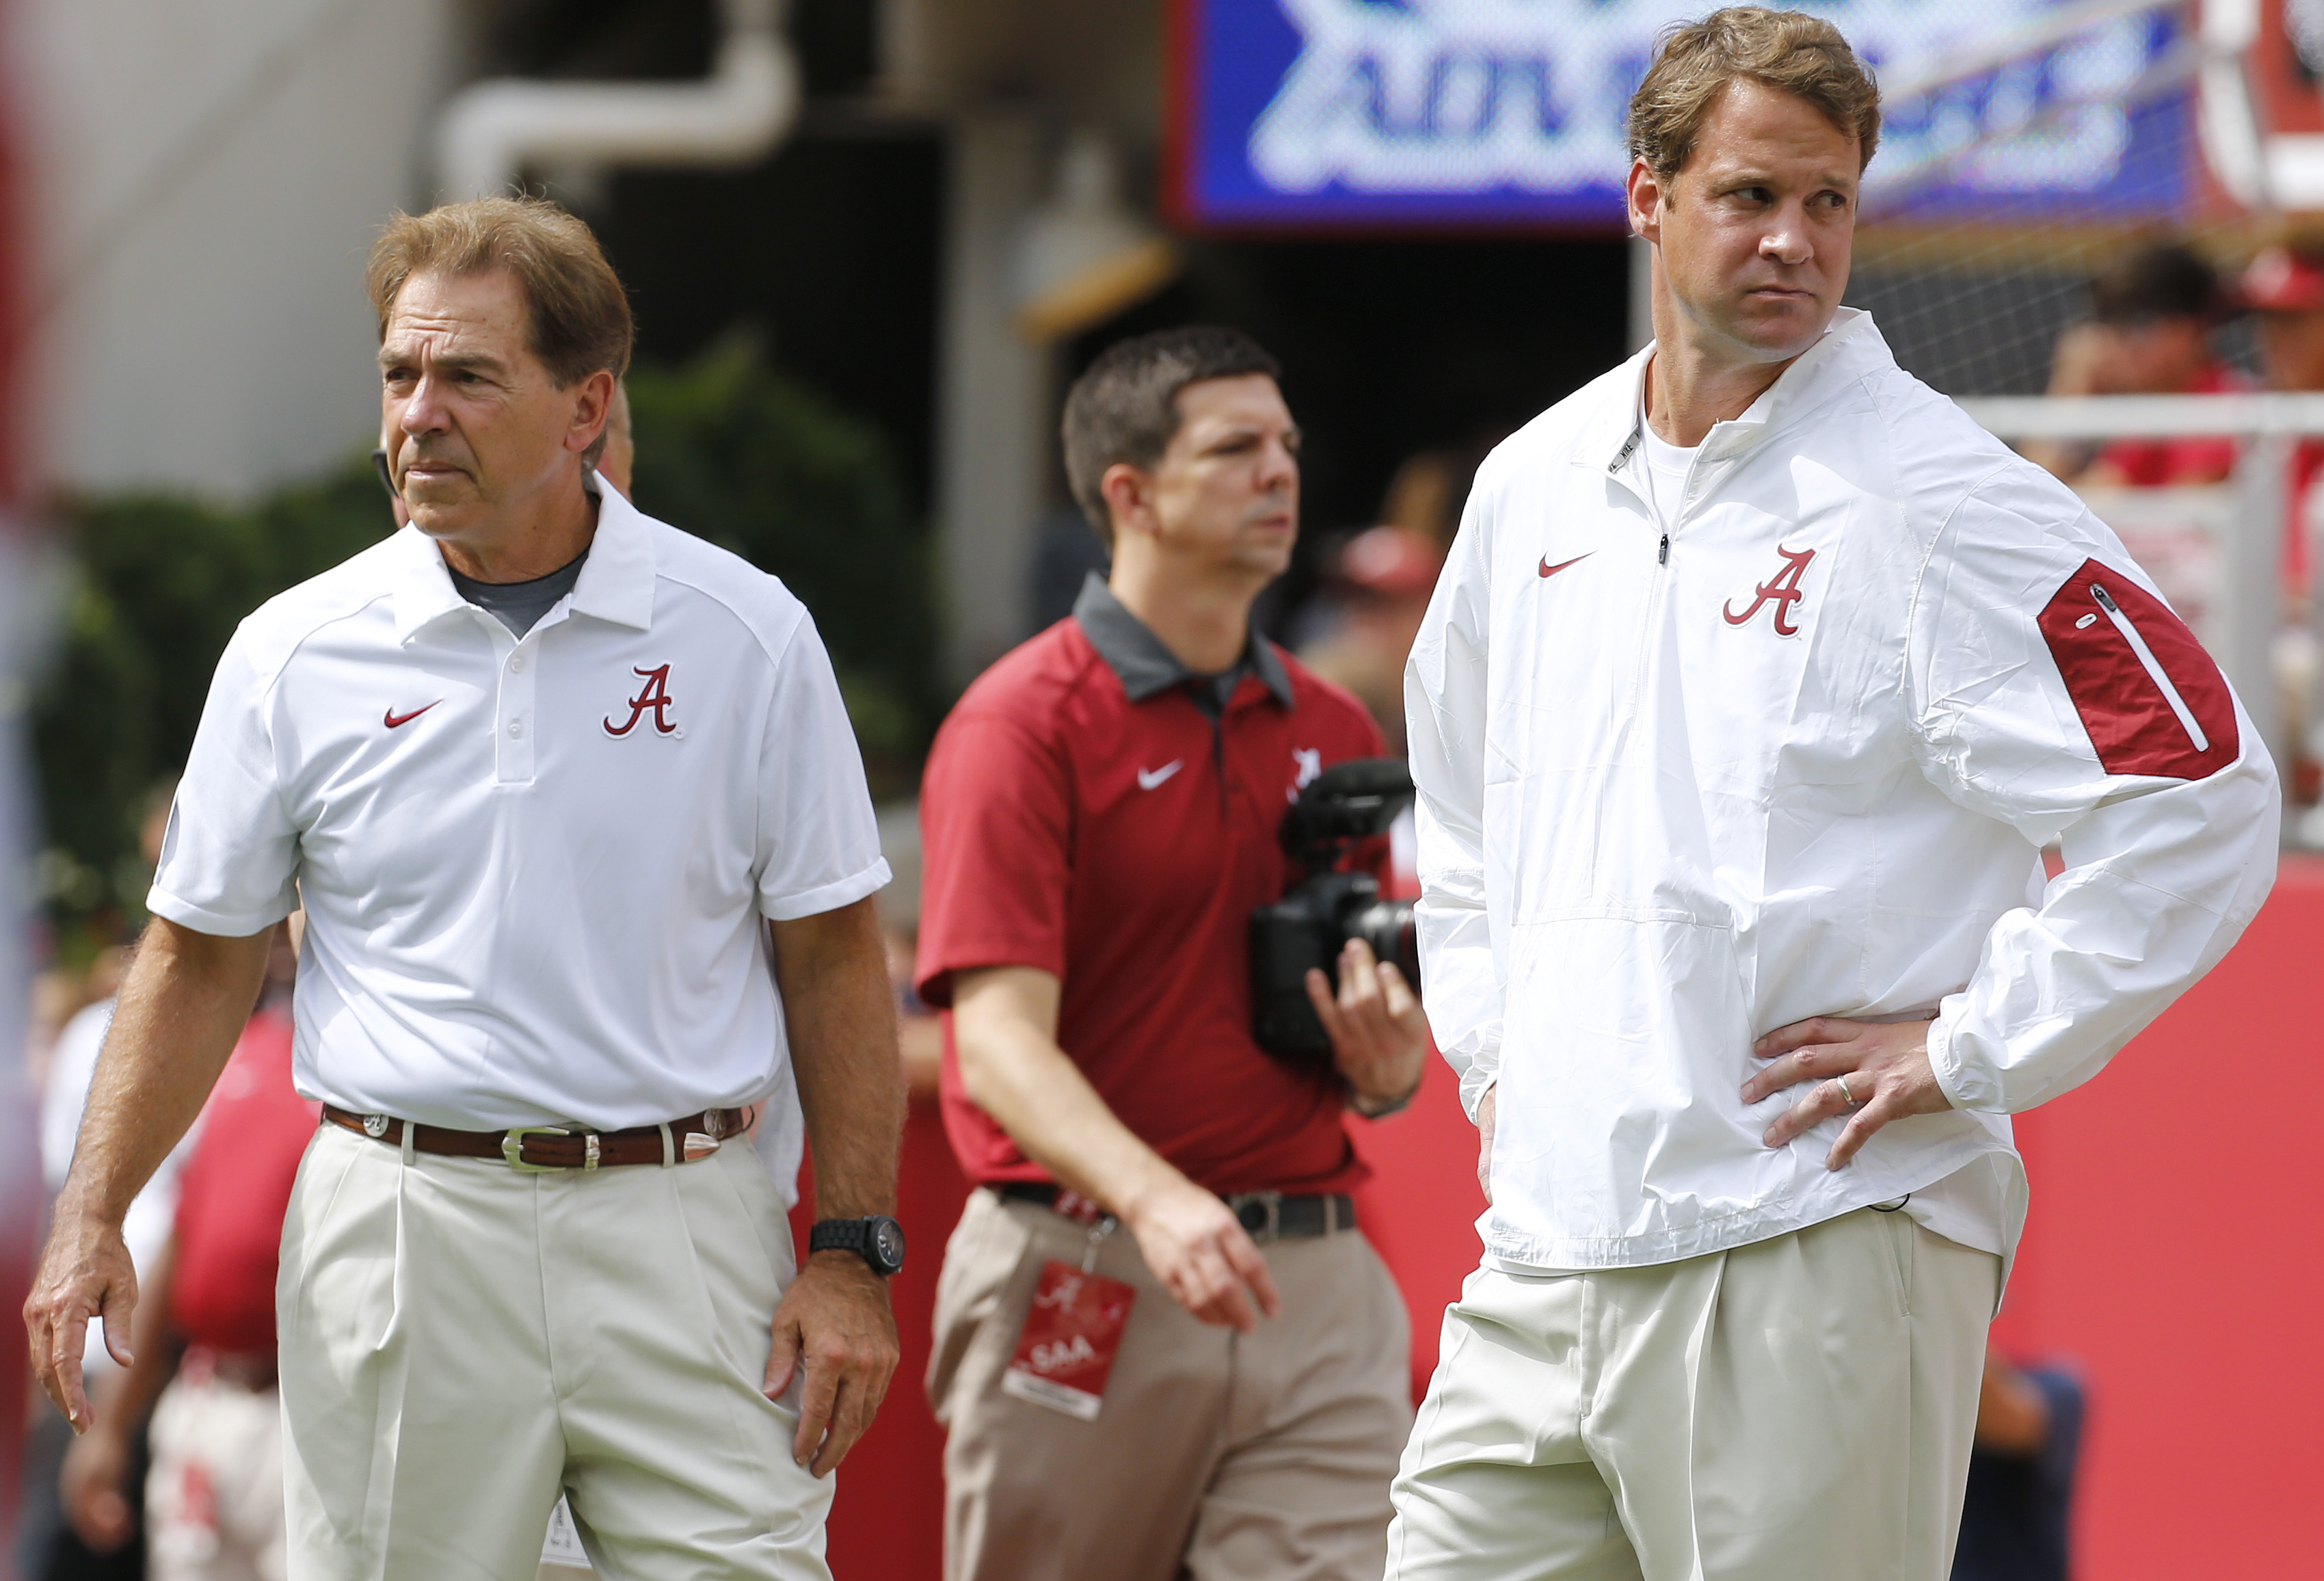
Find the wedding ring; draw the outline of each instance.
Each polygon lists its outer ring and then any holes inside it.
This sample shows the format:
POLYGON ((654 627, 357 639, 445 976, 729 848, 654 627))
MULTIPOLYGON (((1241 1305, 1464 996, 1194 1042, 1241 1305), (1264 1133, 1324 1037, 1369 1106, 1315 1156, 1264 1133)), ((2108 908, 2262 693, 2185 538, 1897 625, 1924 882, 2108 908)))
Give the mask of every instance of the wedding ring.
POLYGON ((1861 1107, 1862 1101, 1855 1099, 1849 1087, 1844 1075, 1836 1078, 1836 1084, 1844 1101, 1851 1110, 1861 1107))

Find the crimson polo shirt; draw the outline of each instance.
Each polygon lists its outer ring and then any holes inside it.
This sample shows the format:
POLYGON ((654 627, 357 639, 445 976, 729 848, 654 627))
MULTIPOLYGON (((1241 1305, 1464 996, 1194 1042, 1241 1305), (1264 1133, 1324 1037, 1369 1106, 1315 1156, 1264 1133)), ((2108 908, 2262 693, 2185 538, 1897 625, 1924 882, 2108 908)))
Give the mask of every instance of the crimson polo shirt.
POLYGON ((1286 807, 1323 766, 1383 751, 1379 727, 1353 696, 1310 673, 1254 633, 1249 659, 1215 716, 1196 699, 1213 680, 1188 672, 1093 576, 1073 615, 1006 655, 971 687, 937 733, 922 790, 923 895, 917 973, 923 999, 946 1012, 941 1097, 946 1133, 973 1184, 1049 1179, 964 1091, 948 1014, 954 973, 979 967, 1024 965, 1055 975, 1062 985, 1056 1040, 1120 1120, 1190 1179, 1213 1191, 1340 1192, 1366 1177, 1342 1123, 1342 1090, 1328 1075, 1297 1075, 1259 1048, 1251 1033, 1247 923, 1253 908, 1277 900, 1297 875, 1277 838, 1286 807))

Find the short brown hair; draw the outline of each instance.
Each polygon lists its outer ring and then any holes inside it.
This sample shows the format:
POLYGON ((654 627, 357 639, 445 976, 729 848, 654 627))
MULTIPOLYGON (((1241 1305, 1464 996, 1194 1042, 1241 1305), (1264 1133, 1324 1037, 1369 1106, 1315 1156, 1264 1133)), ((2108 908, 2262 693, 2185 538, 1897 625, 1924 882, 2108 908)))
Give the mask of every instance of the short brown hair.
POLYGON ((1664 32, 1645 79, 1630 101, 1628 118, 1628 150, 1665 181, 1676 175, 1693 152, 1702 124, 1729 85, 1737 79, 1751 79, 1803 100, 1859 144, 1859 171, 1869 163, 1877 146, 1881 124, 1877 87, 1838 28, 1826 20, 1802 12, 1730 5, 1693 23, 1676 23, 1664 32))
POLYGON ((1064 406, 1062 438, 1069 485, 1074 497, 1101 540, 1111 548, 1113 538, 1110 513, 1100 486, 1105 471, 1119 462, 1150 470, 1158 463, 1182 421, 1175 399, 1186 386, 1207 380, 1259 374, 1280 380, 1280 364, 1249 335, 1230 328, 1194 326, 1153 332, 1119 342, 1104 350, 1072 385, 1064 406))
POLYGON ((387 225, 370 251, 364 281, 383 340, 397 294, 414 274, 474 275, 506 270, 517 278, 530 306, 530 347, 562 390, 603 368, 619 381, 627 371, 634 333, 626 293, 587 225, 552 203, 531 198, 491 198, 439 207, 419 216, 399 213, 387 225))

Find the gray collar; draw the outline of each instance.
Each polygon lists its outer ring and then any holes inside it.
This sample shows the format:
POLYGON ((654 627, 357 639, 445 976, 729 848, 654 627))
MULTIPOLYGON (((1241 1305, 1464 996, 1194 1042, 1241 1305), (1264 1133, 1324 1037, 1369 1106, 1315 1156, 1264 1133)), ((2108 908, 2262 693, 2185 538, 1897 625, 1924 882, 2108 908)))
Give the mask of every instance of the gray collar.
POLYGON ((1105 580, 1093 571, 1087 576, 1072 613, 1088 640, 1120 680, 1130 700, 1136 702, 1198 682, 1220 683, 1214 697, 1221 707, 1245 669, 1256 674, 1277 701, 1287 708, 1295 703, 1290 680, 1270 643, 1253 630, 1241 660, 1223 677, 1205 676, 1186 667, 1111 590, 1105 580))

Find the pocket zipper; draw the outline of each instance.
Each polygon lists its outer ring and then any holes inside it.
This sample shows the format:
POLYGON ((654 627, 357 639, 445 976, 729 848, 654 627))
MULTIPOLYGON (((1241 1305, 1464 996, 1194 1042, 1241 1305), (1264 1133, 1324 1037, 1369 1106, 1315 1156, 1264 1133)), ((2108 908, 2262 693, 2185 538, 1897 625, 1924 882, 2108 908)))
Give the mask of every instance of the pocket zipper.
POLYGON ((2105 587, 2095 581, 2089 586, 2090 593, 2116 629, 2120 632, 2180 722, 2198 754, 2209 752, 2210 744, 2184 699, 2158 661, 2153 652, 2105 587))

